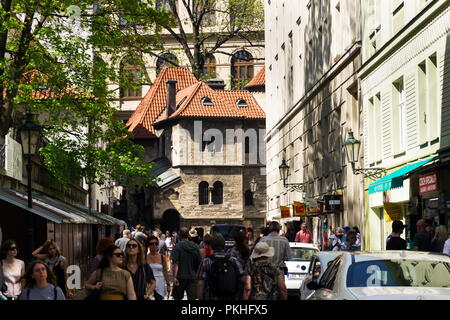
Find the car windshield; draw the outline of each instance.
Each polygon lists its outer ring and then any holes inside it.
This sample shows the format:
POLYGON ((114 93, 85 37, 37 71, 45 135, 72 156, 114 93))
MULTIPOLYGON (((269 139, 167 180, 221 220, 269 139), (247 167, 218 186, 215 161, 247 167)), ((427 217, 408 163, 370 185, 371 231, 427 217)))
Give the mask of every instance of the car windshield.
POLYGON ((366 261, 352 264, 349 268, 347 274, 347 287, 450 287, 450 264, 445 262, 436 261, 392 260, 376 260, 374 261, 366 261))
POLYGON ((310 261, 313 255, 318 252, 318 250, 310 248, 299 248, 291 247, 291 251, 292 257, 290 260, 291 261, 310 261))

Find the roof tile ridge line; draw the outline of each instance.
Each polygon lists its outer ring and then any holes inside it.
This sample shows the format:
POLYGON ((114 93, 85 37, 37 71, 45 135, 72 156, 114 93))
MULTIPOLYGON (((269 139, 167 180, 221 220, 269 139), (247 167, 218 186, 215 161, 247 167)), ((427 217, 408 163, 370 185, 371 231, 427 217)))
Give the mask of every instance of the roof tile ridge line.
MULTIPOLYGON (((145 115, 147 115, 149 107, 151 103, 154 99, 153 99, 156 94, 159 83, 163 81, 164 73, 167 73, 168 68, 162 70, 160 74, 155 81, 149 90, 149 91, 153 89, 155 89, 151 93, 149 97, 149 102, 147 105, 143 107, 143 111, 136 121, 139 125, 142 121, 145 115)), ((141 101, 141 103, 143 103, 145 99, 146 95, 141 101)), ((138 110, 139 106, 136 108, 135 112, 138 110)))
MULTIPOLYGON (((196 88, 194 90, 190 95, 188 99, 186 99, 186 100, 175 113, 171 115, 172 116, 170 117, 181 116, 183 112, 187 109, 188 105, 190 104, 194 97, 197 93, 199 89, 202 85, 202 82, 199 81, 196 85, 195 83, 196 88)), ((187 87, 186 89, 188 89, 187 87)))

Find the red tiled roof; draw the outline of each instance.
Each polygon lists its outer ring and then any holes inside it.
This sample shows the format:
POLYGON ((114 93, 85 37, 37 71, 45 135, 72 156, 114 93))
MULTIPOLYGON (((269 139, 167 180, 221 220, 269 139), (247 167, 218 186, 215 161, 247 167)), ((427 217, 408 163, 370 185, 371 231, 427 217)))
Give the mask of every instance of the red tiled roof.
POLYGON ((166 80, 177 80, 176 88, 177 92, 193 85, 198 82, 194 75, 188 69, 176 67, 163 69, 137 108, 128 121, 127 124, 129 131, 133 133, 135 138, 151 138, 156 136, 152 126, 154 122, 166 107, 167 91, 166 80))
MULTIPOLYGON (((248 90, 214 90, 205 83, 199 82, 198 83, 177 93, 176 99, 177 107, 177 111, 170 116, 169 119, 178 118, 190 118, 194 117, 215 118, 257 119, 265 119, 265 114, 248 90), (206 106, 201 103, 204 96, 210 98, 214 106, 206 106), (241 99, 246 100, 248 107, 238 107, 236 103, 241 99)), ((155 123, 168 119, 164 111, 155 122, 155 123)))
POLYGON ((249 89, 253 87, 265 86, 265 67, 263 67, 251 81, 243 88, 248 89, 249 89))

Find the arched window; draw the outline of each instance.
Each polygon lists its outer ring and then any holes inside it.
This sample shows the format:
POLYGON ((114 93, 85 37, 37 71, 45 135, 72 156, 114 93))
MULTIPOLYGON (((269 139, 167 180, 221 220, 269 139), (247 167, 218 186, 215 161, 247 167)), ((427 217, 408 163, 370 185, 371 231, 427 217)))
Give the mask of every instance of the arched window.
POLYGON ((214 56, 215 55, 210 54, 206 56, 202 72, 202 75, 207 79, 212 79, 216 78, 216 60, 214 56))
POLYGON ((142 89, 143 65, 142 63, 135 59, 124 59, 121 64, 121 73, 120 94, 121 98, 138 98, 142 97, 142 89))
POLYGON ((241 50, 233 55, 231 61, 231 73, 233 81, 232 83, 233 89, 242 89, 254 76, 254 66, 253 57, 248 51, 241 50))
POLYGON ((214 191, 213 189, 212 196, 212 200, 213 204, 222 204, 223 202, 223 183, 219 181, 216 181, 213 185, 214 191))
POLYGON ((205 205, 209 204, 209 189, 208 191, 209 186, 208 182, 207 182, 204 181, 199 184, 199 205, 205 205))
POLYGON ((158 74, 165 68, 172 67, 176 65, 178 65, 178 60, 176 56, 170 53, 165 53, 158 57, 156 64, 156 73, 158 74))
POLYGON ((252 192, 249 190, 248 189, 245 193, 245 206, 252 206, 254 205, 253 196, 252 192))

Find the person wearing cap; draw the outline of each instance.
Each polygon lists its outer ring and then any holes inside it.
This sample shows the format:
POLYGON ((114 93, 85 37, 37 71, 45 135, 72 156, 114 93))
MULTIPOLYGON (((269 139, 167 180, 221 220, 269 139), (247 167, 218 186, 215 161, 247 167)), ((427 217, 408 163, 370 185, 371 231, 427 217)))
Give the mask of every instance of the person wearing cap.
POLYGON ((191 228, 189 232, 189 240, 193 242, 198 245, 200 245, 201 242, 198 235, 197 230, 193 228, 191 228))
POLYGON ((401 238, 401 235, 406 227, 403 223, 402 221, 397 221, 397 220, 392 223, 392 232, 388 238, 386 246, 386 250, 406 250, 407 248, 407 244, 405 240, 401 238))
POLYGON ((268 260, 275 256, 275 249, 266 243, 261 241, 255 247, 251 255, 252 263, 247 266, 246 270, 246 274, 244 278, 245 284, 243 298, 243 300, 287 300, 288 296, 283 272, 268 260))
POLYGON ((416 224, 416 228, 417 232, 414 237, 414 251, 424 251, 429 252, 431 248, 432 235, 428 232, 426 230, 427 224, 425 220, 418 220, 416 224))
POLYGON ((269 246, 274 248, 275 252, 273 256, 268 260, 273 264, 278 267, 287 275, 287 268, 285 262, 290 260, 292 256, 292 251, 291 253, 290 245, 286 237, 279 235, 280 229, 280 225, 277 221, 272 221, 269 226, 269 234, 261 239, 258 243, 262 242, 266 242, 269 246))

